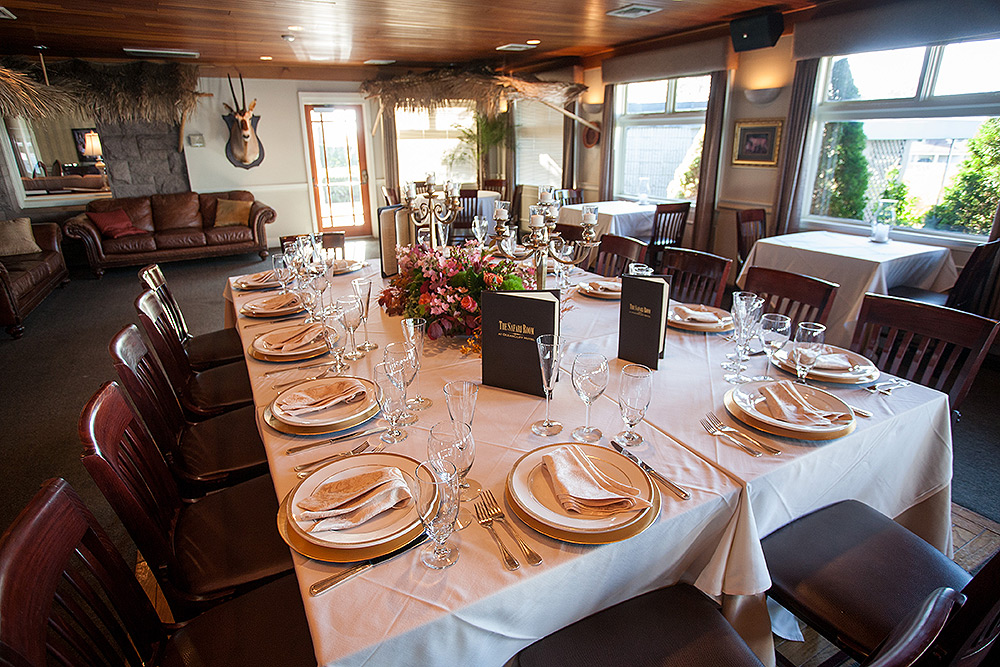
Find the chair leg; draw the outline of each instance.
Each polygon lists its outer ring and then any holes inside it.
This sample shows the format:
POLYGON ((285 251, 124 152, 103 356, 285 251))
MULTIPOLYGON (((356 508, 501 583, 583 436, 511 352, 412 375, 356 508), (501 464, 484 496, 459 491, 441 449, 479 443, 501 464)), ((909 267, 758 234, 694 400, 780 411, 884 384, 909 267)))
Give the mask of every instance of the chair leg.
POLYGON ((23 324, 9 325, 6 330, 9 335, 14 339, 18 339, 22 337, 25 330, 23 324))
POLYGON ((265 249, 260 251, 259 251, 258 255, 259 254, 261 261, 265 260, 268 256, 269 255, 269 251, 265 249))

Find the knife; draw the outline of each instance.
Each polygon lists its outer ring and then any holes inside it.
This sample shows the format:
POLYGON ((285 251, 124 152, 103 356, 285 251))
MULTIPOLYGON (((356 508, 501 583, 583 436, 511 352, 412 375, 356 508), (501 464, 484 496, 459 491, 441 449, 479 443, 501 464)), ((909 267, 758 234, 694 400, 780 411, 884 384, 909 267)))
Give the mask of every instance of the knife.
POLYGON ((342 571, 316 582, 309 587, 309 594, 314 597, 319 595, 333 587, 365 571, 378 564, 388 561, 401 555, 424 543, 428 538, 427 533, 421 533, 417 538, 400 548, 387 554, 356 564, 342 571))
POLYGON ((360 438, 381 433, 385 431, 387 427, 379 427, 370 429, 360 432, 356 432, 344 434, 331 438, 317 442, 297 446, 286 449, 286 455, 291 455, 317 447, 342 441, 356 438, 360 438))
POLYGON ((652 468, 640 459, 633 453, 624 448, 623 446, 612 440, 611 443, 614 449, 634 462, 643 470, 659 481, 669 489, 676 495, 683 500, 689 500, 691 496, 690 492, 686 489, 676 484, 652 468))

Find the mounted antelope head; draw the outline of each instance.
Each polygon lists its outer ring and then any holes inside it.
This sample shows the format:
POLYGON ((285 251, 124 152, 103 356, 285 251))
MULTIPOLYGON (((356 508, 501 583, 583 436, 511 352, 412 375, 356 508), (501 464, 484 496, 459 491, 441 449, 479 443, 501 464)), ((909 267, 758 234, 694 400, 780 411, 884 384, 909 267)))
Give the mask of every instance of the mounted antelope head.
POLYGON ((238 102, 230 75, 227 76, 236 109, 226 104, 222 104, 230 114, 223 116, 230 131, 230 137, 226 147, 226 154, 231 163, 238 167, 247 169, 257 166, 262 162, 264 155, 264 150, 256 134, 256 130, 260 117, 252 115, 257 99, 253 100, 248 107, 245 100, 245 88, 241 74, 240 76, 242 99, 242 106, 238 102))

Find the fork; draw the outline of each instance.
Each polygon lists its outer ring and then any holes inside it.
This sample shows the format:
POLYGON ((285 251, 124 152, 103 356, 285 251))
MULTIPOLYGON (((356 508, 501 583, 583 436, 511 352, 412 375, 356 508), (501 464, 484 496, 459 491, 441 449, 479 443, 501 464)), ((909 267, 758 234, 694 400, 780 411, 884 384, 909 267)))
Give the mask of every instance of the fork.
POLYGON ((480 502, 475 504, 475 510, 478 523, 487 529, 500 551, 506 569, 511 571, 516 570, 520 567, 519 563, 503 544, 493 528, 493 519, 490 518, 484 504, 480 502))
POLYGON ((741 448, 746 453, 754 457, 760 457, 763 453, 749 447, 742 442, 716 428, 713 424, 705 419, 701 419, 700 422, 704 429, 713 436, 720 436, 726 438, 741 448))
POLYGON ((710 423, 723 433, 739 435, 768 454, 775 456, 782 455, 781 451, 764 443, 758 441, 749 435, 737 429, 730 427, 723 423, 719 417, 713 412, 708 412, 706 417, 710 423))
POLYGON ((506 530, 511 537, 516 541, 528 563, 533 566, 539 565, 542 561, 542 557, 525 543, 514 531, 512 527, 507 522, 504 513, 490 490, 482 489, 482 496, 485 508, 488 517, 500 523, 506 530))
MULTIPOLYGON (((365 451, 369 445, 369 441, 365 440, 359 445, 347 452, 342 452, 306 463, 295 466, 293 470, 299 473, 299 477, 306 476, 311 473, 311 469, 317 466, 359 454, 365 451)), ((372 453, 376 453, 374 449, 372 453)))
POLYGON ((873 394, 879 393, 887 396, 891 396, 892 390, 909 386, 911 382, 907 380, 898 378, 894 378, 891 380, 864 387, 864 389, 873 394))
POLYGON ((318 379, 321 379, 327 376, 336 369, 332 366, 321 373, 311 377, 298 379, 278 384, 272 385, 272 389, 279 390, 297 384, 318 379))

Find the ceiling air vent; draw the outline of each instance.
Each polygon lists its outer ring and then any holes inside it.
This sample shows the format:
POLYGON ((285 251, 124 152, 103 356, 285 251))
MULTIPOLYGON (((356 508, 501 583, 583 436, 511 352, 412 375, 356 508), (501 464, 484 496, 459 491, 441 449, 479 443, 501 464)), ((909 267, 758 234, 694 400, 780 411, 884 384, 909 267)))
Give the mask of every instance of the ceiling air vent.
POLYGON ((123 47, 123 51, 133 56, 149 58, 185 58, 196 59, 200 57, 200 53, 196 51, 191 51, 172 49, 151 49, 135 47, 123 47))
POLYGON ((532 45, 515 43, 510 43, 498 47, 494 50, 501 51, 517 52, 529 50, 536 48, 532 45))
POLYGON ((0 19, 16 20, 16 17, 11 11, 4 7, 0 6, 0 19))
POLYGON ((630 4, 623 7, 607 12, 608 16, 631 19, 639 18, 653 13, 661 11, 661 7, 638 4, 630 4))

